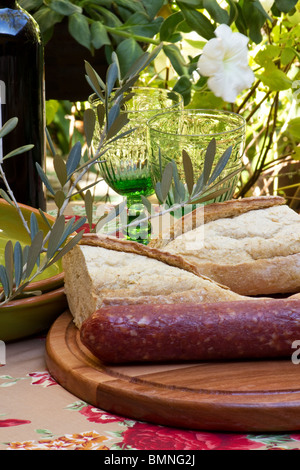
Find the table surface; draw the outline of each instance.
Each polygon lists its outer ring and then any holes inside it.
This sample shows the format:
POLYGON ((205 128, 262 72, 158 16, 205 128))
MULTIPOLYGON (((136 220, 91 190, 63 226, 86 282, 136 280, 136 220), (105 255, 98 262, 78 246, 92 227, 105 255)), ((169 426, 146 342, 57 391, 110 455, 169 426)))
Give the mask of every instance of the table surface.
POLYGON ((0 367, 0 450, 18 449, 23 450, 58 450, 62 449, 73 450, 157 450, 183 450, 187 451, 198 450, 247 450, 300 449, 300 433, 260 434, 249 434, 206 432, 166 427, 128 419, 121 416, 113 415, 82 401, 55 382, 47 370, 45 362, 45 342, 46 334, 14 342, 6 345, 5 364, 0 367))

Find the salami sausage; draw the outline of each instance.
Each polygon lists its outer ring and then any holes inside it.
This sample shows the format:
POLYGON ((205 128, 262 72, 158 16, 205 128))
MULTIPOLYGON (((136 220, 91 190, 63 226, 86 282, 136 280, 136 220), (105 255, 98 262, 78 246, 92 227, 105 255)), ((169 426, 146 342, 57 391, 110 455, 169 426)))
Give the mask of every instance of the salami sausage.
POLYGON ((125 363, 199 361, 257 358, 292 357, 292 343, 296 340, 300 340, 300 299, 293 299, 255 299, 247 301, 228 301, 215 303, 158 305, 136 305, 105 307, 97 311, 83 323, 80 329, 80 337, 82 342, 93 355, 104 363, 120 364, 125 363))

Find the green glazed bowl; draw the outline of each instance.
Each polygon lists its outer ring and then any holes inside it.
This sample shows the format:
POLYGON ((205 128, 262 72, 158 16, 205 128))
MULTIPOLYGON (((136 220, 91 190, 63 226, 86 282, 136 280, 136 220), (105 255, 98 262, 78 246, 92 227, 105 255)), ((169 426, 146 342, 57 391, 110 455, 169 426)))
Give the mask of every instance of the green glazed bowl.
MULTIPOLYGON (((17 212, 16 208, 12 206, 2 199, 0 199, 0 264, 4 264, 4 251, 7 241, 10 240, 14 243, 18 241, 24 246, 30 243, 30 238, 17 212)), ((40 291, 44 293, 63 286, 64 276, 61 260, 48 268, 44 272, 37 276, 34 280, 23 292, 36 291, 40 291)), ((29 224, 31 213, 35 213, 38 221, 39 227, 45 234, 49 231, 47 224, 43 219, 38 210, 25 205, 19 204, 23 215, 29 224)), ((50 224, 55 220, 51 215, 46 216, 50 224)))
MULTIPOLYGON (((6 342, 17 340, 39 333, 48 329, 56 318, 67 308, 67 302, 64 290, 64 275, 61 260, 47 269, 41 274, 37 276, 18 298, 0 307, 0 340, 6 342), (33 291, 41 292, 34 295, 30 294, 33 291)), ((14 245, 17 240, 24 246, 30 243, 30 238, 15 208, 2 199, 0 199, 0 264, 4 264, 4 251, 7 241, 11 240, 14 245)), ((33 211, 36 215, 39 227, 46 234, 49 228, 38 210, 25 205, 19 204, 23 215, 28 223, 33 211)), ((49 215, 45 215, 50 224, 54 223, 54 218, 49 215)))
POLYGON ((0 307, 0 340, 7 342, 21 339, 48 330, 57 317, 67 309, 67 300, 64 291, 64 287, 53 290, 44 294, 11 301, 0 307))

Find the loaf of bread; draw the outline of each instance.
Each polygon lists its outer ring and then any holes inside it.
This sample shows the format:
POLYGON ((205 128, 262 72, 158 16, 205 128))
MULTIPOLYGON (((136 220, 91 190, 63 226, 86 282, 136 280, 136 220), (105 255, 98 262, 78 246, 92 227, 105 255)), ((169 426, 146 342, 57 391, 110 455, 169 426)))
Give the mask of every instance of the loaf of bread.
POLYGON ((104 307, 121 305, 148 304, 200 303, 225 301, 244 300, 245 297, 233 292, 228 288, 204 276, 200 275, 193 264, 185 260, 181 256, 175 255, 142 245, 136 242, 124 241, 108 237, 99 237, 95 235, 86 235, 74 248, 63 257, 63 262, 65 289, 70 311, 73 316, 75 325, 80 328, 83 322, 97 310, 104 307))
POLYGON ((180 255, 183 259, 197 267, 198 273, 228 287, 233 291, 241 295, 250 296, 281 294, 292 294, 300 291, 300 216, 286 205, 284 199, 280 197, 258 197, 213 204, 198 208, 174 224, 168 233, 162 233, 158 238, 151 240, 149 246, 174 255, 180 255))

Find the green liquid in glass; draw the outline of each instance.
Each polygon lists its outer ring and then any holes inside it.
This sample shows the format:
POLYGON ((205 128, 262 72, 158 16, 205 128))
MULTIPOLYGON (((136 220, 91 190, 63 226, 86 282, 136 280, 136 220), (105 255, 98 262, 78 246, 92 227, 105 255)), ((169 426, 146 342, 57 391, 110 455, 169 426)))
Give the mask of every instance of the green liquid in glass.
POLYGON ((113 181, 110 181, 110 185, 112 189, 119 193, 125 196, 141 195, 148 196, 153 193, 153 189, 151 177, 146 177, 144 178, 121 179, 113 181))

